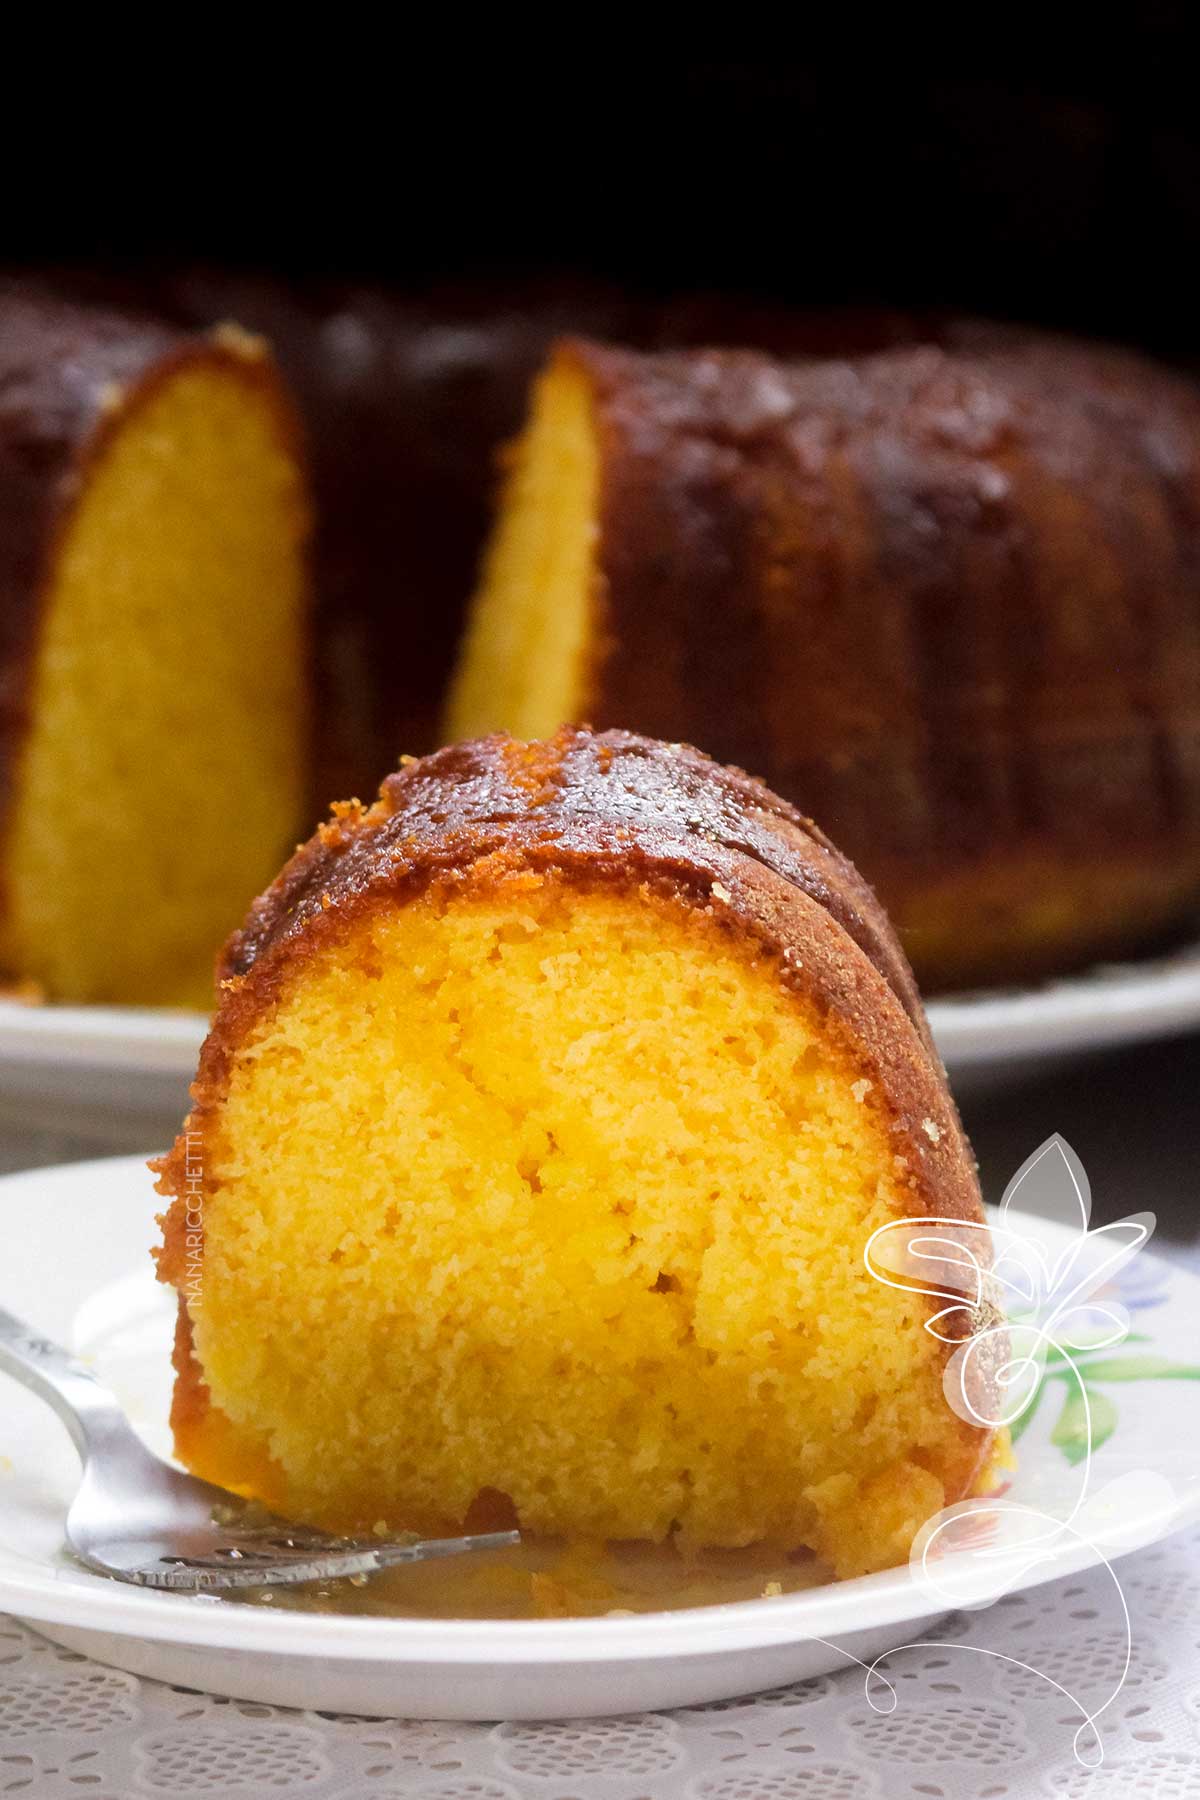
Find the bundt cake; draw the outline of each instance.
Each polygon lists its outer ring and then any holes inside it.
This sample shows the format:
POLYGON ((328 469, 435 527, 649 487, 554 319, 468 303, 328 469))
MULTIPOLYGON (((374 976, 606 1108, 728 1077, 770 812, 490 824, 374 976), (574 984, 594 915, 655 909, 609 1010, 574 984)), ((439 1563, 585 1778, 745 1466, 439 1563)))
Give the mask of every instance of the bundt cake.
POLYGON ((949 1346, 922 1328, 938 1306, 872 1279, 863 1262, 869 1233, 897 1216, 982 1220, 976 1174, 903 955, 870 889, 821 833, 759 783, 682 745, 567 728, 541 744, 494 737, 402 765, 369 809, 347 802, 290 861, 225 948, 219 1008, 201 1058, 191 1115, 158 1172, 167 1210, 158 1272, 180 1292, 173 1422, 177 1452, 193 1470, 304 1519, 338 1527, 443 1530, 485 1513, 568 1538, 810 1546, 845 1576, 901 1562, 926 1518, 974 1489, 993 1439, 950 1409, 942 1387, 949 1346))
POLYGON ((558 335, 581 334, 647 348, 737 343, 792 357, 858 353, 943 332, 939 316, 880 308, 809 310, 708 292, 648 298, 591 277, 443 283, 408 292, 369 283, 295 281, 215 268, 62 271, 58 283, 74 298, 144 308, 192 332, 230 320, 267 338, 305 419, 317 513, 314 544, 315 648, 314 818, 339 794, 372 794, 401 754, 437 748, 444 701, 491 513, 497 449, 520 429, 530 384, 558 335))
MULTIPOLYGON (((722 295, 647 300, 589 281, 447 287, 404 296, 382 288, 179 271, 56 277, 77 299, 52 303, 28 283, 4 291, 4 361, 18 372, 0 413, 0 509, 19 520, 3 548, 3 759, 8 790, 25 723, 41 715, 31 682, 50 537, 39 521, 97 422, 109 355, 131 403, 154 360, 200 353, 267 416, 269 365, 253 365, 245 335, 199 336, 228 319, 267 334, 308 427, 316 504, 313 701, 304 742, 281 724, 304 680, 296 611, 276 630, 250 567, 295 568, 301 511, 275 487, 279 510, 252 502, 255 486, 201 458, 196 514, 228 532, 199 490, 236 492, 263 545, 211 585, 204 545, 176 558, 208 600, 151 610, 161 629, 205 632, 227 602, 239 625, 219 639, 236 672, 226 681, 195 643, 186 652, 230 707, 252 686, 259 716, 231 735, 210 728, 221 715, 154 644, 157 684, 135 677, 142 639, 107 664, 137 687, 137 707, 101 683, 91 688, 131 767, 178 820, 185 812, 144 715, 168 689, 171 741, 201 746, 188 764, 206 818, 232 778, 208 779, 216 761, 263 772, 237 813, 236 847, 163 869, 171 831, 124 832, 139 806, 105 805, 111 860, 161 898, 154 926, 173 942, 158 963, 118 900, 107 940, 90 913, 94 955, 65 914, 34 899, 42 948, 11 878, 0 976, 30 973, 51 995, 157 1000, 202 996, 198 967, 299 826, 337 793, 369 794, 400 753, 498 727, 538 737, 569 717, 696 740, 759 774, 825 823, 877 884, 928 987, 1034 976, 1146 943, 1194 910, 1200 890, 1200 484, 1196 389, 1134 355, 925 312, 795 310, 722 295), (437 725, 487 515, 492 461, 556 332, 620 339, 654 355, 564 343, 537 384, 529 426, 516 454, 448 712, 437 725), (20 450, 32 385, 47 444, 66 420, 58 448, 20 450), (764 347, 783 362, 734 353, 660 350, 720 341, 764 347), (238 649, 250 631, 276 651, 268 664, 238 649), (304 762, 313 774, 297 816, 304 762)), ((34 884, 79 893, 59 876, 86 840, 64 799, 87 786, 52 768, 23 815, 43 844, 34 884)), ((139 564, 115 527, 105 559, 112 579, 139 564)), ((92 724, 49 738, 86 762, 92 724)), ((104 443, 129 442, 134 422, 107 420, 104 443)), ((78 670, 104 667, 72 630, 78 670)), ((216 432, 222 455, 236 462, 240 436, 216 432)))
POLYGON ((17 289, 0 289, 0 971, 61 1000, 210 1004, 212 953, 294 839, 304 803, 307 758, 305 484, 293 414, 264 344, 232 328, 203 336, 17 289))
POLYGON ((577 719, 703 742, 718 756, 751 769, 821 822, 876 884, 922 981, 934 987, 1040 974, 1145 941, 1193 908, 1200 894, 1200 394, 1192 384, 1131 354, 991 332, 960 333, 963 347, 910 349, 798 368, 739 351, 648 355, 576 340, 559 345, 538 382, 490 546, 444 729, 450 739, 501 729, 532 738, 577 719))

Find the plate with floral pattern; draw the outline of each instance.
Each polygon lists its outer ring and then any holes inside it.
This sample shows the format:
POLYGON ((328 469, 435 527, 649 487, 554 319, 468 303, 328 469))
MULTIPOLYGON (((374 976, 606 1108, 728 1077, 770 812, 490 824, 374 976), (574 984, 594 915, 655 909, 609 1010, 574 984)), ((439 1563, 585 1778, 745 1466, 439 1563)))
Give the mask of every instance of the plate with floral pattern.
MULTIPOLYGON (((668 1590, 656 1574, 649 1603, 540 1618, 430 1616, 430 1610, 302 1609, 142 1591, 83 1571, 64 1552, 61 1526, 79 1471, 69 1439, 55 1415, 14 1382, 0 1378, 0 1606, 72 1649, 141 1675, 267 1703, 370 1714, 472 1719, 566 1717, 661 1709, 754 1692, 857 1661, 867 1669, 951 1609, 986 1606, 1003 1594, 1104 1562, 1111 1570, 1114 1619, 1120 1618, 1119 1558, 1200 1515, 1200 1279, 1147 1251, 1148 1216, 1089 1231, 1086 1179, 1068 1147, 1052 1138, 1019 1170, 992 1221, 995 1266, 980 1276, 1001 1291, 1010 1320, 1009 1380, 1000 1404, 1015 1439, 1016 1462, 995 1494, 950 1508, 927 1527, 906 1566, 839 1583, 808 1567, 792 1581, 773 1581, 751 1566, 740 1587, 668 1590)), ((128 1156, 24 1173, 0 1181, 0 1303, 93 1362, 152 1447, 165 1453, 172 1308, 148 1270, 158 1202, 142 1161, 128 1156)), ((932 1251, 873 1242, 862 1248, 873 1274, 963 1303, 975 1247, 934 1221, 921 1222, 932 1251)))

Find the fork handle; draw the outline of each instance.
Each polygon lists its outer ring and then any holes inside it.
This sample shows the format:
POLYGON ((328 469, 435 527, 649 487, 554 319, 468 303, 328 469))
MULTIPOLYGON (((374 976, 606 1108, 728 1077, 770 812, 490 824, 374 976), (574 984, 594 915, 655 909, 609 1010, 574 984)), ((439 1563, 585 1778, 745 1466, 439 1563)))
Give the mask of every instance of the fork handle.
POLYGON ((81 1361, 9 1312, 0 1307, 0 1371, 10 1375, 52 1406, 68 1429, 82 1460, 98 1450, 133 1441, 141 1453, 142 1447, 115 1398, 81 1361))

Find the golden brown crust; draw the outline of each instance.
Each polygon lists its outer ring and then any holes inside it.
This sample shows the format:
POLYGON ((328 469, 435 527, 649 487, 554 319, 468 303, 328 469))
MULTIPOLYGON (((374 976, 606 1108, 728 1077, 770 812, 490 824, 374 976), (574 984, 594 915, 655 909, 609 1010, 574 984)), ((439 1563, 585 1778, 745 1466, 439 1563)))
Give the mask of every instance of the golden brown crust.
POLYGON ((105 452, 115 432, 183 366, 207 364, 235 370, 239 378, 265 391, 276 413, 281 438, 299 461, 303 456, 299 423, 265 344, 240 332, 218 331, 202 336, 185 333, 146 318, 74 305, 28 284, 0 284, 0 835, 12 791, 28 716, 31 674, 41 614, 59 540, 84 492, 91 467, 105 452))
MULTIPOLYGON (((717 758, 750 767, 817 817, 875 879, 894 913, 906 917, 928 886, 1013 856, 1046 873, 1044 911, 1058 904, 1060 875, 1113 860, 1139 870, 1148 925, 1162 925, 1157 891, 1166 873, 1186 895, 1200 885, 1200 390, 1130 353, 960 327, 967 350, 920 349, 797 368, 748 352, 639 353, 573 340, 558 353, 584 372, 593 392, 602 466, 597 577, 605 602, 605 650, 578 710, 594 721, 702 741, 717 758)), ((1104 937, 1104 908, 1073 923, 1083 955, 1092 925, 1104 937)))
POLYGON ((413 892, 439 875, 460 875, 487 859, 489 869, 591 865, 627 882, 668 880, 707 898, 713 881, 763 882, 769 873, 811 897, 859 946, 889 983, 920 1031, 926 1028, 911 975, 870 888, 816 826, 754 779, 683 744, 667 745, 616 729, 599 735, 585 728, 565 728, 546 743, 525 745, 503 735, 451 747, 402 767, 382 784, 379 802, 367 813, 345 806, 295 856, 225 948, 222 975, 243 979, 269 950, 302 937, 331 913, 341 918, 372 893, 413 892))
MULTIPOLYGON (((476 892, 525 872, 587 887, 606 886, 700 909, 718 930, 770 963, 782 984, 819 1006, 847 1061, 874 1081, 913 1211, 978 1221, 983 1217, 973 1167, 905 959, 870 888, 816 828, 757 782, 682 745, 667 745, 621 732, 566 728, 546 744, 525 745, 500 736, 438 752, 391 775, 370 811, 348 804, 297 853, 225 948, 222 1002, 201 1059, 190 1122, 161 1170, 160 1193, 183 1195, 186 1156, 222 1105, 232 1055, 293 974, 376 909, 406 903, 431 890, 476 892)), ((183 1210, 178 1198, 167 1223, 161 1271, 167 1280, 181 1279, 183 1210)))

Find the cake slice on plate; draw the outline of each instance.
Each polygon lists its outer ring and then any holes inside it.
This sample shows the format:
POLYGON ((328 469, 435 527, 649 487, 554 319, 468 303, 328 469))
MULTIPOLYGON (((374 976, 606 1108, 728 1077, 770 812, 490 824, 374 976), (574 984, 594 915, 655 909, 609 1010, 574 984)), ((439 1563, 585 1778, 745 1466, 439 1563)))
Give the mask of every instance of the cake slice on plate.
POLYGON ((187 1465, 293 1515, 337 1527, 450 1530, 486 1506, 535 1533, 711 1546, 810 1546, 844 1575, 901 1562, 922 1522, 976 1484, 993 1439, 955 1414, 942 1392, 949 1346, 923 1329, 936 1304, 874 1281, 863 1263, 871 1231, 908 1214, 982 1221, 976 1174, 903 956, 871 890, 817 829, 757 782, 684 746, 568 728, 546 742, 483 739, 402 766, 369 809, 350 802, 295 855, 226 948, 220 1007, 202 1056, 191 1117, 159 1171, 168 1209, 159 1272, 180 1291, 174 1432, 187 1465))

